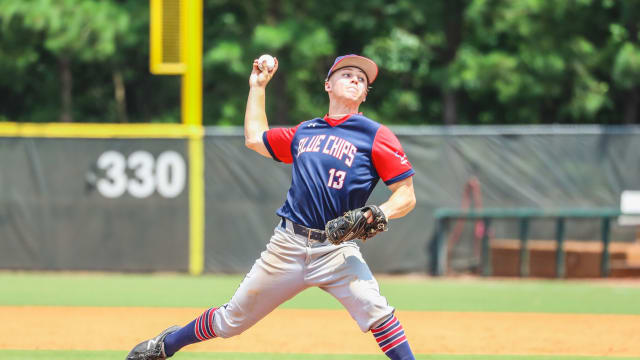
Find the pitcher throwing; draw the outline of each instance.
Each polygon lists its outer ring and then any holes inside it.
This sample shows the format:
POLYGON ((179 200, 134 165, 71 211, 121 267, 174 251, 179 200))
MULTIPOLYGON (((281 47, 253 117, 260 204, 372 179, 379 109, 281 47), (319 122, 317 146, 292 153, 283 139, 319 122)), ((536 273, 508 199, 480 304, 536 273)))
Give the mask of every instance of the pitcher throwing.
MULTIPOLYGON (((265 88, 278 69, 278 61, 270 71, 265 65, 260 69, 255 59, 249 80, 250 87, 245 116, 245 142, 247 147, 278 162, 292 163, 292 180, 284 204, 276 211, 280 219, 268 244, 229 302, 219 307, 209 309, 184 327, 172 326, 153 338, 138 344, 127 356, 127 360, 149 360, 166 359, 186 345, 218 337, 227 338, 241 334, 281 304, 309 287, 318 287, 328 292, 343 304, 363 332, 371 331, 381 350, 390 358, 396 360, 415 359, 402 326, 379 288, 354 239, 359 238, 367 239, 386 229, 388 220, 403 217, 415 207, 415 198, 412 178, 414 172, 396 136, 386 127, 364 116, 359 109, 378 73, 377 64, 365 57, 351 54, 336 58, 325 79, 324 87, 329 97, 329 109, 327 115, 302 122, 295 127, 269 129, 265 109, 265 88), (378 206, 365 204, 380 178, 391 191, 389 199, 378 206)), ((320 337, 323 329, 317 329, 320 337)))

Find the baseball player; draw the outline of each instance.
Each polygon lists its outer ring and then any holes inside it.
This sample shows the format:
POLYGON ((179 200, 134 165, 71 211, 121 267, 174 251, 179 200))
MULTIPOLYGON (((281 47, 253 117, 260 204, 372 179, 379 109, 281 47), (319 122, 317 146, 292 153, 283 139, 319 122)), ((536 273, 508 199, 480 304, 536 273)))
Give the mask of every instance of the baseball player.
POLYGON ((364 116, 359 109, 378 73, 377 64, 365 57, 351 54, 338 57, 330 68, 323 85, 329 97, 329 109, 327 115, 302 122, 295 127, 269 129, 265 109, 265 88, 278 69, 277 59, 271 70, 254 60, 249 82, 250 87, 245 116, 245 141, 248 148, 276 161, 292 164, 292 181, 284 203, 276 212, 280 219, 268 244, 229 302, 219 307, 209 309, 184 327, 172 326, 153 338, 139 343, 127 356, 127 360, 154 360, 167 358, 186 345, 218 337, 227 338, 241 334, 281 304, 307 288, 315 286, 327 291, 343 304, 363 332, 370 331, 381 349, 390 359, 414 359, 402 326, 378 286, 356 243, 347 235, 358 232, 349 227, 361 217, 367 230, 363 240, 386 228, 387 220, 402 217, 415 208, 415 198, 412 179, 414 172, 396 136, 386 127, 364 116), (364 206, 380 178, 392 192, 387 201, 379 205, 364 206), (341 227, 349 228, 336 235, 334 230, 341 227), (331 227, 326 224, 337 221, 342 223, 331 227), (352 214, 351 218, 342 217, 344 213, 352 214), (373 228, 368 228, 373 223, 379 223, 373 228))

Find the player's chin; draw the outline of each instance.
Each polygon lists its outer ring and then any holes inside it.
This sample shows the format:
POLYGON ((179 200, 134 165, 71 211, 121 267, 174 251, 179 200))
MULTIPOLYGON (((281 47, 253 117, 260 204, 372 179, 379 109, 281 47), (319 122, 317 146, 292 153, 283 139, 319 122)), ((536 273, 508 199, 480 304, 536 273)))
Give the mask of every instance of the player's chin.
POLYGON ((365 97, 361 94, 352 93, 348 93, 344 95, 343 98, 346 102, 355 103, 359 104, 363 102, 364 98, 365 97))
POLYGON ((348 97, 354 98, 355 99, 359 99, 363 97, 363 93, 361 91, 353 90, 349 90, 351 91, 347 91, 345 95, 348 97))

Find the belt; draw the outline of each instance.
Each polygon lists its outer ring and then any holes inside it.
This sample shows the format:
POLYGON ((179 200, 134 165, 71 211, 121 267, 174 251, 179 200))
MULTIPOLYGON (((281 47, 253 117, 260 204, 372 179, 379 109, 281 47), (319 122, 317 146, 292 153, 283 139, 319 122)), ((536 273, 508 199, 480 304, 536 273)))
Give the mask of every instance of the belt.
POLYGON ((319 230, 305 227, 294 222, 289 220, 290 219, 283 218, 282 225, 283 228, 286 228, 286 224, 287 222, 291 224, 294 233, 301 236, 305 237, 305 238, 322 242, 326 241, 326 236, 324 231, 319 230))

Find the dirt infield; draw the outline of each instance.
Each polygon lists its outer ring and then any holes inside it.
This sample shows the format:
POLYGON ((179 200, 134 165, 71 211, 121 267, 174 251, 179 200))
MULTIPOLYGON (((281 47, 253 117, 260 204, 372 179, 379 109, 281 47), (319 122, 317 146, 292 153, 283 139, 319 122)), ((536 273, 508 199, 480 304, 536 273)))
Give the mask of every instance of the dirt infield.
MULTIPOLYGON (((512 354, 622 356, 640 356, 640 315, 535 314, 531 313, 474 313, 401 311, 398 315, 406 330, 414 352, 425 354, 512 354)), ((0 332, 0 349, 39 349, 128 350, 139 341, 156 333, 171 324, 184 324, 192 320, 203 309, 181 308, 43 307, 25 307, 0 307, 0 319, 4 320, 0 332)), ((376 354, 380 352, 370 334, 362 333, 345 310, 293 310, 283 309, 275 311, 241 336, 224 340, 217 339, 190 346, 187 351, 236 352, 376 354)))

